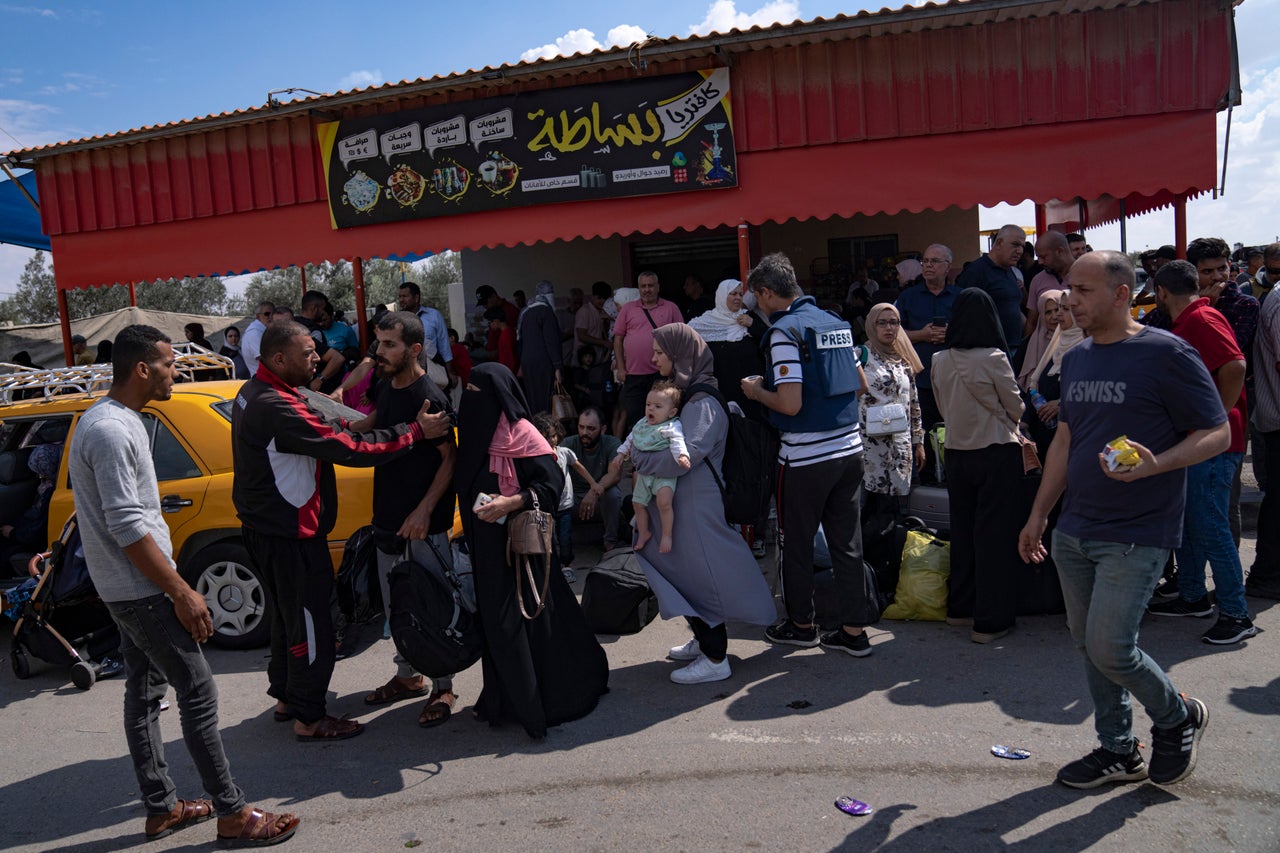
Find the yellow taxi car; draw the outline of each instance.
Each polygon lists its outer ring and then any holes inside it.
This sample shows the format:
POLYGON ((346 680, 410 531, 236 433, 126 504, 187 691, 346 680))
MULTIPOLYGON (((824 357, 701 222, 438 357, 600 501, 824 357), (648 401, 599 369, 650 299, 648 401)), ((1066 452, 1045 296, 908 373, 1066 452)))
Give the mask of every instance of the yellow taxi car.
MULTIPOLYGON (((141 413, 150 439, 163 512, 169 526, 178 572, 205 597, 214 623, 213 641, 225 648, 248 648, 266 644, 270 631, 268 592, 240 537, 240 525, 232 501, 231 411, 241 380, 179 382, 169 400, 148 404, 141 413)), ((73 484, 69 482, 66 453, 80 416, 110 388, 110 366, 95 366, 0 375, 0 521, 19 515, 34 501, 37 484, 25 461, 38 444, 62 444, 62 457, 49 512, 47 541, 54 541, 74 508, 73 484)), ((337 520, 328 542, 336 572, 347 538, 371 519, 373 469, 336 466, 339 503, 337 520)), ((179 371, 187 380, 221 370, 220 357, 185 344, 176 344, 179 371)))

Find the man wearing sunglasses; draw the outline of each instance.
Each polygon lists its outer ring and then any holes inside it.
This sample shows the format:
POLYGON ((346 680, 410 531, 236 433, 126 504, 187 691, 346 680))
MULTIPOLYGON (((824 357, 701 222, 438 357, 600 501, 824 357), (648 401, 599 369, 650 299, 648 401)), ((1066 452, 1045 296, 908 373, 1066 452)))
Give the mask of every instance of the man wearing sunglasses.
POLYGON ((263 334, 270 323, 276 307, 272 301, 262 301, 257 305, 254 319, 246 329, 242 337, 241 352, 248 370, 250 379, 256 374, 259 362, 261 342, 263 334))

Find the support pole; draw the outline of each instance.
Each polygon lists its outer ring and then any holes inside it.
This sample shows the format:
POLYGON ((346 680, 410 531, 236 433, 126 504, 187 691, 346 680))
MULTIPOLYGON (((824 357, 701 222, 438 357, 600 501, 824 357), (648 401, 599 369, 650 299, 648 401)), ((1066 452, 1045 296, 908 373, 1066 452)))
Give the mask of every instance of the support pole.
POLYGON ((1045 205, 1041 203, 1034 204, 1035 218, 1035 225, 1037 237, 1043 236, 1047 231, 1047 213, 1045 205))
POLYGON ((63 339, 66 366, 70 367, 74 365, 74 359, 71 341, 72 336, 69 317, 69 310, 67 297, 65 289, 55 286, 59 318, 63 339))
POLYGON ((740 279, 744 284, 744 289, 751 267, 749 232, 749 225, 742 221, 737 227, 740 279))
POLYGON ((1186 195, 1176 197, 1174 204, 1175 250, 1178 259, 1186 260, 1187 236, 1186 207, 1186 195))
POLYGON ((301 294, 305 294, 307 290, 306 265, 305 264, 299 267, 300 272, 301 290, 301 294))
POLYGON ((355 300, 355 310, 358 326, 357 330, 360 343, 361 353, 367 352, 369 344, 366 317, 366 310, 363 263, 362 258, 357 257, 352 260, 353 287, 355 300))
POLYGON ((1123 198, 1119 200, 1120 221, 1119 219, 1120 233, 1120 252, 1127 254, 1127 225, 1126 202, 1123 198))
POLYGON ((136 284, 131 281, 127 285, 129 293, 129 302, 131 307, 137 307, 136 284))

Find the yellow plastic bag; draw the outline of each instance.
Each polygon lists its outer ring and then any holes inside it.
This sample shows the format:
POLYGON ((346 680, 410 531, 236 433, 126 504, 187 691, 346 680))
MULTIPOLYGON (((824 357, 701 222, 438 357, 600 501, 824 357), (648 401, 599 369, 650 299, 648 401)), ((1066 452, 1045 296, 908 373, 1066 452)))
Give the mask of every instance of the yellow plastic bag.
POLYGON ((909 530, 903 550, 899 580, 893 603, 888 606, 882 616, 887 619, 900 620, 944 621, 946 614, 950 544, 926 531, 909 530))

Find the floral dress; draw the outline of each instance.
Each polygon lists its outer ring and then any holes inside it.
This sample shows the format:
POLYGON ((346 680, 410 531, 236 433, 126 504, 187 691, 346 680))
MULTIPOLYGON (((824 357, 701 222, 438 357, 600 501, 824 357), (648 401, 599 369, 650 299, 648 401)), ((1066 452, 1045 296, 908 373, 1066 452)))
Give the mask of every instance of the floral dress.
POLYGON ((913 445, 923 444, 922 420, 915 381, 909 366, 904 361, 888 361, 868 347, 868 357, 864 368, 868 389, 859 399, 863 444, 863 483, 866 490, 877 494, 905 496, 910 492, 913 464, 913 445), (871 436, 866 434, 867 411, 870 406, 892 404, 901 403, 908 410, 909 431, 891 435, 871 436))

